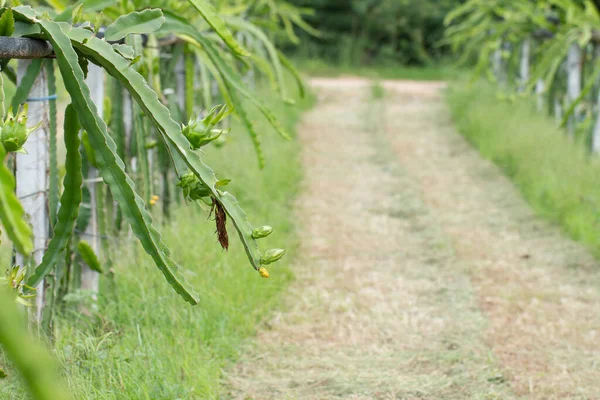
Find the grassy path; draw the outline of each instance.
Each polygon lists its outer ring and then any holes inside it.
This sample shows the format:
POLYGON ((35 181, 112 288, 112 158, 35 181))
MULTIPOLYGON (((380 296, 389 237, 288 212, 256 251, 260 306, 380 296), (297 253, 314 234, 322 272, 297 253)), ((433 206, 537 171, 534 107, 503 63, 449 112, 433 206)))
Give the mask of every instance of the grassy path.
POLYGON ((296 279, 283 310, 266 323, 254 345, 228 376, 230 397, 244 399, 424 399, 598 398, 600 391, 600 291, 600 268, 584 250, 535 217, 509 182, 492 165, 480 158, 454 130, 440 93, 441 83, 384 82, 385 96, 379 99, 382 91, 365 80, 345 78, 312 80, 320 102, 299 127, 306 178, 296 210, 304 238, 295 267, 296 279))

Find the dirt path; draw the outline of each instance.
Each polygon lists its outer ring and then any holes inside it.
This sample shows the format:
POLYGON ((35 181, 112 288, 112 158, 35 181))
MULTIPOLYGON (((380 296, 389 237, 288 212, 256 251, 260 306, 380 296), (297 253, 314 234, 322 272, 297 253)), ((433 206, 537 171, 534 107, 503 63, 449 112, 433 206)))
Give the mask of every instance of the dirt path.
POLYGON ((306 116, 300 129, 306 178, 304 193, 296 209, 302 225, 302 258, 295 267, 297 278, 283 310, 264 327, 252 347, 228 377, 231 397, 242 399, 567 399, 600 399, 600 272, 600 266, 578 245, 562 237, 557 230, 535 218, 514 189, 494 166, 483 160, 455 132, 440 94, 441 83, 385 82, 385 99, 375 99, 370 81, 346 78, 313 80, 320 104, 306 116))

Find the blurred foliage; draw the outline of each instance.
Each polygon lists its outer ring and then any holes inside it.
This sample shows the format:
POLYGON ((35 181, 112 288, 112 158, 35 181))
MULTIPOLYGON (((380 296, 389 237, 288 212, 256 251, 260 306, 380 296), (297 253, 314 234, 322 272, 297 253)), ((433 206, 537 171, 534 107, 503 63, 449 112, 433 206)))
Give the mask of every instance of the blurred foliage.
POLYGON ((295 5, 314 9, 315 13, 312 17, 307 18, 309 22, 323 33, 322 37, 312 37, 298 50, 299 56, 312 57, 323 57, 331 61, 345 65, 358 63, 365 64, 376 62, 391 62, 409 65, 425 65, 430 64, 447 54, 447 49, 439 45, 444 33, 443 20, 447 13, 464 2, 463 0, 291 0, 295 5))

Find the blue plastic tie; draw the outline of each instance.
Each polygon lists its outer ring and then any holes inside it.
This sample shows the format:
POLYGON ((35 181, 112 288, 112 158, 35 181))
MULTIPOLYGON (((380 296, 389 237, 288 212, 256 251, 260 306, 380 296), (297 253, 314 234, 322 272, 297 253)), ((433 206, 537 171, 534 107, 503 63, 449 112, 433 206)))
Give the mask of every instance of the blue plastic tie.
POLYGON ((57 99, 57 95, 55 94, 47 96, 36 98, 27 98, 26 101, 27 102, 47 101, 55 100, 57 99))

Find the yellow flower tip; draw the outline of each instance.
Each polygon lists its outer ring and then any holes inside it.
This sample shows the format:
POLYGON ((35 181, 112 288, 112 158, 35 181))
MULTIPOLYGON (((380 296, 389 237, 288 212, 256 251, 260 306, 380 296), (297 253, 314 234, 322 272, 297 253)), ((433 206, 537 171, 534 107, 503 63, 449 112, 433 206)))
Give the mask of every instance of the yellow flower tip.
POLYGON ((259 268, 259 271, 258 271, 263 278, 269 278, 269 273, 267 269, 263 267, 259 268))
POLYGON ((151 198, 152 200, 157 201, 161 198, 157 195, 153 195, 151 198))
POLYGON ((153 206, 157 203, 157 201, 153 199, 152 198, 149 202, 150 205, 153 206))

